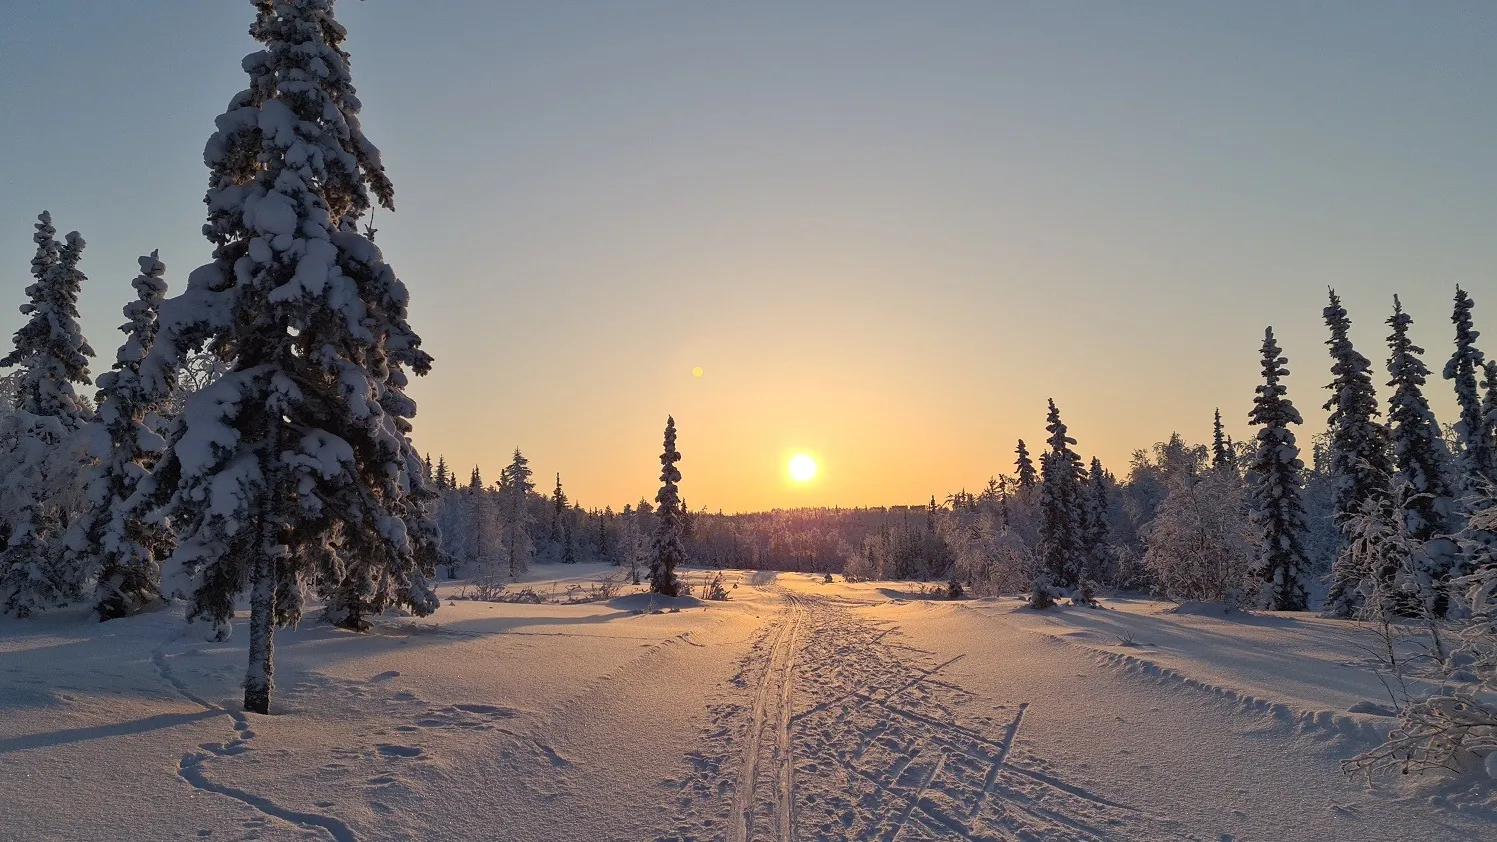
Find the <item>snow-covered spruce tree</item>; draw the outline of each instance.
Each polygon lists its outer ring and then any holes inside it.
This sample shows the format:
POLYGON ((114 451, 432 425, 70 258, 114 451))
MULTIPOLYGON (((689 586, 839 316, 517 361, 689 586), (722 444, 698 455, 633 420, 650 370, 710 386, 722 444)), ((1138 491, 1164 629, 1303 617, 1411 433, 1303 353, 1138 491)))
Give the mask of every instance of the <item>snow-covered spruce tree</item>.
POLYGON ((421 615, 436 609, 409 525, 420 516, 410 494, 420 468, 404 432, 415 405, 402 393, 407 370, 424 375, 432 362, 406 321, 407 291, 356 222, 370 207, 370 191, 382 205, 393 209, 393 189, 374 146, 361 131, 342 27, 333 19, 333 0, 255 0, 251 35, 265 47, 243 59, 250 86, 231 100, 204 152, 210 172, 204 233, 215 246, 214 261, 190 274, 185 292, 162 305, 160 335, 141 371, 150 384, 162 387, 187 354, 208 342, 226 365, 226 374, 187 400, 161 464, 140 491, 160 501, 180 540, 170 564, 190 577, 190 618, 208 618, 224 636, 238 592, 250 589, 249 667, 245 685, 245 710, 267 712, 272 689, 274 628, 300 619, 302 585, 314 578, 336 594, 341 622, 356 625, 363 614, 395 602, 421 615))
POLYGON ((1236 473, 1236 462, 1230 440, 1225 434, 1219 407, 1214 412, 1212 451, 1212 468, 1219 473, 1236 473))
POLYGON ((1017 484, 1020 490, 1026 490, 1034 487, 1037 480, 1036 470, 1024 440, 1019 439, 1015 451, 1017 457, 1015 463, 1017 484))
POLYGON ((91 414, 76 392, 75 385, 91 385, 88 364, 94 353, 84 337, 78 323, 77 300, 85 277, 77 267, 86 241, 76 232, 69 233, 61 246, 56 241, 50 213, 44 212, 38 216, 33 240, 39 248, 32 262, 33 283, 25 289, 29 300, 19 310, 30 319, 14 334, 14 350, 0 361, 0 366, 19 366, 24 370, 16 400, 17 408, 35 415, 57 418, 77 429, 89 420, 91 414))
POLYGON ((1456 290, 1452 320, 1455 327, 1455 351, 1442 370, 1444 379, 1452 381, 1459 409, 1459 418, 1454 427, 1457 449, 1454 455, 1459 480, 1466 490, 1474 491, 1485 482, 1497 482, 1497 477, 1491 470, 1493 463, 1492 443, 1487 440, 1481 393, 1478 388, 1478 375, 1484 373, 1485 356, 1474 344, 1481 334, 1474 328, 1471 314, 1474 303, 1468 294, 1458 286, 1456 290))
POLYGON ((574 565, 579 559, 579 544, 577 532, 581 516, 580 511, 573 511, 564 516, 562 540, 562 549, 561 562, 574 565))
POLYGON ((70 564, 84 580, 95 580, 95 606, 101 621, 135 614, 158 597, 160 586, 160 561, 171 549, 170 535, 158 524, 148 524, 140 507, 127 505, 142 478, 148 474, 165 442, 153 428, 148 417, 158 409, 159 396, 144 386, 140 376, 141 363, 155 342, 159 307, 166 291, 165 268, 155 251, 139 258, 140 274, 131 282, 137 297, 122 308, 127 322, 119 328, 127 337, 118 351, 113 369, 98 376, 98 422, 90 427, 90 453, 97 461, 88 471, 84 480, 89 506, 69 530, 70 564))
POLYGON ((1082 502, 1085 552, 1087 565, 1083 575, 1087 578, 1100 582, 1113 580, 1115 572, 1109 549, 1110 511, 1109 486, 1110 480, 1099 458, 1093 457, 1081 494, 1082 502))
MULTIPOLYGON (((1333 361, 1331 383, 1326 387, 1332 395, 1323 407, 1329 411, 1330 444, 1328 468, 1332 485, 1332 518, 1341 531, 1353 516, 1366 508, 1369 498, 1386 494, 1393 471, 1386 428, 1377 420, 1379 412, 1369 360, 1354 349, 1349 337, 1350 319, 1334 290, 1329 290, 1329 304, 1322 312, 1331 337, 1326 342, 1333 361)), ((1325 603, 1327 615, 1345 618, 1353 617, 1361 606, 1361 579, 1370 572, 1355 565, 1355 556, 1337 551, 1332 571, 1332 584, 1325 603)))
POLYGON ((605 506, 604 510, 598 514, 598 529, 596 537, 598 560, 604 562, 610 562, 617 566, 618 560, 614 551, 613 531, 610 525, 615 519, 615 515, 610 506, 605 506))
MULTIPOLYGON (((1481 383, 1477 379, 1488 374, 1485 356, 1474 344, 1481 334, 1474 329, 1471 314, 1474 302, 1465 291, 1457 287, 1452 318, 1455 329, 1455 351, 1443 369, 1443 378, 1453 381, 1460 417, 1454 426, 1454 465, 1456 477, 1453 490, 1459 489, 1462 514, 1467 519, 1493 503, 1492 487, 1497 486, 1497 441, 1491 436, 1488 401, 1494 399, 1491 382, 1481 383), (1486 401, 1480 388, 1484 384, 1487 388, 1486 401)), ((1462 534, 1458 573, 1464 573, 1497 564, 1497 533, 1468 526, 1462 534)))
POLYGON ((556 483, 551 500, 552 510, 549 525, 549 539, 560 556, 566 543, 567 522, 569 503, 561 483, 560 474, 556 473, 556 483))
POLYGON ((1469 521, 1464 536, 1464 571, 1469 574, 1497 568, 1497 530, 1481 527, 1479 523, 1494 524, 1493 515, 1484 514, 1497 504, 1497 360, 1487 360, 1484 365, 1483 396, 1481 410, 1483 427, 1481 435, 1488 444, 1488 453, 1492 461, 1488 474, 1492 479, 1468 490, 1464 499, 1469 521))
POLYGON ((662 485, 656 497, 656 526, 651 548, 649 574, 651 591, 666 596, 678 596, 680 586, 675 571, 688 560, 683 538, 683 519, 677 484, 682 476, 676 465, 682 455, 676 450, 676 429, 673 418, 669 416, 664 434, 663 450, 660 459, 662 465, 660 478, 662 485))
POLYGON ((433 481, 436 487, 439 491, 443 491, 447 490, 449 469, 445 461, 445 457, 439 454, 438 460, 433 471, 433 481))
POLYGON ((1069 593, 1082 583, 1086 555, 1086 540, 1082 496, 1084 472, 1078 456, 1070 447, 1077 442, 1069 435, 1052 398, 1048 403, 1047 428, 1049 449, 1041 455, 1040 482, 1042 522, 1041 527, 1041 554, 1050 585, 1069 593))
POLYGON ((1262 349, 1262 370, 1265 382, 1257 387, 1250 421, 1259 427, 1256 437, 1257 447, 1249 467, 1248 482, 1253 520, 1262 532, 1252 572, 1267 585, 1267 604, 1275 610, 1304 610, 1307 606, 1310 563, 1302 544, 1307 528, 1305 512, 1300 498, 1303 466, 1291 424, 1302 424, 1302 418, 1287 396, 1287 390, 1279 380, 1290 372, 1270 327, 1266 329, 1262 349))
POLYGON ((1492 460, 1490 472, 1497 484, 1497 359, 1488 359, 1484 365, 1483 396, 1482 405, 1483 427, 1483 436, 1487 442, 1488 451, 1492 460))
POLYGON ((501 471, 499 501, 503 548, 506 554, 509 576, 516 579, 527 570, 534 548, 529 531, 530 516, 529 507, 529 497, 535 487, 530 479, 532 471, 525 456, 516 447, 511 463, 501 471))
POLYGON ((998 514, 999 526, 1004 533, 1012 530, 1012 522, 1010 510, 1010 480, 1006 475, 1002 475, 994 480, 990 478, 990 486, 993 490, 993 498, 990 504, 995 507, 998 514))
POLYGON ((462 546, 458 553, 460 558, 475 568, 486 563, 495 548, 485 527, 492 516, 489 510, 492 502, 485 488, 479 465, 475 465, 470 475, 469 483, 462 489, 464 523, 462 527, 462 546))
POLYGON ((80 433, 93 414, 75 392, 75 385, 90 385, 88 362, 94 354, 78 325, 77 300, 84 276, 77 266, 86 243, 77 232, 69 233, 60 247, 49 213, 40 213, 33 238, 38 248, 31 265, 34 282, 25 289, 29 301, 19 309, 30 319, 14 334, 14 350, 0 361, 1 366, 20 366, 13 412, 7 415, 0 436, 0 514, 5 545, 0 552, 0 596, 4 610, 23 617, 45 608, 70 602, 82 596, 82 579, 65 555, 64 536, 81 501, 75 501, 79 464, 74 451, 80 433))
POLYGON ((435 516, 441 536, 441 546, 444 571, 448 579, 458 578, 458 570, 465 560, 461 554, 464 537, 464 524, 466 517, 461 496, 443 487, 434 506, 435 516))
MULTIPOLYGON (((412 425, 410 420, 416 413, 416 404, 405 394, 408 385, 407 366, 416 367, 423 358, 429 370, 430 359, 414 345, 403 350, 391 347, 385 382, 379 399, 385 415, 395 428, 404 484, 398 488, 398 505, 392 508, 402 519, 409 555, 393 554, 384 543, 373 542, 370 549, 326 554, 316 576, 319 594, 324 600, 323 620, 344 628, 363 632, 370 626, 365 618, 395 606, 437 606, 439 601, 429 584, 443 558, 440 529, 435 518, 436 491, 430 485, 428 465, 424 464, 411 439, 412 425)), ((413 336, 401 306, 397 336, 413 336)), ((367 266, 360 286, 369 287, 368 278, 379 274, 375 266, 367 266)), ((340 549, 361 544, 344 540, 335 545, 340 549)), ((340 522, 338 529, 345 531, 350 527, 340 522)))
MULTIPOLYGON (((1388 415, 1395 477, 1410 488, 1404 515, 1412 538, 1426 545, 1420 559, 1424 566, 1417 599, 1436 617, 1444 617, 1449 603, 1448 582, 1457 560, 1458 548, 1452 536, 1456 531, 1456 497, 1449 453, 1438 424, 1422 392, 1429 372, 1419 356, 1424 350, 1414 345, 1407 334, 1412 319, 1403 311, 1398 296, 1394 296, 1394 314, 1386 321, 1393 331, 1388 338, 1390 353, 1388 368, 1392 390, 1388 415)), ((1412 605, 1409 610, 1424 610, 1412 605)))

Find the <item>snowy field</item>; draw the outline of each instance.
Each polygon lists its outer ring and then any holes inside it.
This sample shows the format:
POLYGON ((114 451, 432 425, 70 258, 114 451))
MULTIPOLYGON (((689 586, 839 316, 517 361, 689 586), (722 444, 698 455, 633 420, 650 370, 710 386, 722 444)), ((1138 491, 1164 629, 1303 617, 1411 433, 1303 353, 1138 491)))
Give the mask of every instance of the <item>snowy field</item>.
MULTIPOLYGON (((0 838, 20 840, 255 839, 364 840, 1028 839, 1037 840, 1497 840, 1497 804, 1490 779, 1399 781, 1374 785, 1343 775, 1338 763, 1373 742, 1388 720, 1347 709, 1384 696, 1376 677, 1358 666, 1368 640, 1354 626, 1304 615, 1228 617, 1137 600, 1033 613, 1014 600, 930 601, 909 583, 825 583, 812 576, 729 571, 730 600, 644 614, 640 595, 584 604, 518 604, 456 600, 464 583, 443 584, 443 608, 429 619, 383 617, 370 635, 358 635, 315 625, 278 635, 275 714, 265 717, 238 713, 246 636, 211 644, 175 610, 96 625, 68 615, 0 622, 0 838)), ((558 601, 618 569, 580 564, 538 569, 526 584, 558 601)))

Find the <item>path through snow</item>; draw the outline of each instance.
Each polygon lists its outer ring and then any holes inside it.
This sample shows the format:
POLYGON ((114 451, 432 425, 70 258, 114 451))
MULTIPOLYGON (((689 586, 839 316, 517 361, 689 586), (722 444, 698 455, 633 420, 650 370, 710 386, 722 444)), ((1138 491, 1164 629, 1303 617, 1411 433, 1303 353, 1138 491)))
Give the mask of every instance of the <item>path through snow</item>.
MULTIPOLYGON (((726 838, 731 842, 808 839, 913 840, 1013 839, 1077 840, 1190 838, 1144 812, 1010 758, 1029 703, 1021 700, 996 705, 1006 718, 982 717, 966 724, 957 709, 971 707, 973 693, 940 677, 962 654, 939 662, 903 641, 896 628, 861 616, 832 598, 774 589, 786 604, 744 660, 734 684, 752 689, 749 704, 724 706, 716 715, 714 737, 693 754, 696 773, 681 783, 681 791, 731 795, 726 838), (741 755, 736 771, 726 759, 741 755)), ((674 826, 662 840, 717 839, 720 817, 706 808, 674 826)))
MULTIPOLYGON (((613 605, 515 605, 449 600, 433 618, 383 618, 370 635, 356 635, 312 624, 278 635, 275 716, 238 714, 245 641, 202 642, 199 627, 183 628, 180 609, 96 625, 64 616, 0 621, 0 840, 205 839, 214 842, 440 840, 669 840, 914 842, 918 840, 1390 842, 1497 839, 1492 786, 1475 780, 1371 789, 1340 774, 1340 764, 1388 722, 1346 710, 1379 694, 1376 679, 1355 667, 1360 634, 1354 626, 1302 616, 1223 618, 1166 614, 1158 603, 1112 601, 1118 610, 1030 612, 1014 600, 924 601, 890 583, 825 584, 817 576, 728 572, 731 601, 646 615, 613 605)), ((533 574, 571 586, 614 571, 571 564, 533 574)))

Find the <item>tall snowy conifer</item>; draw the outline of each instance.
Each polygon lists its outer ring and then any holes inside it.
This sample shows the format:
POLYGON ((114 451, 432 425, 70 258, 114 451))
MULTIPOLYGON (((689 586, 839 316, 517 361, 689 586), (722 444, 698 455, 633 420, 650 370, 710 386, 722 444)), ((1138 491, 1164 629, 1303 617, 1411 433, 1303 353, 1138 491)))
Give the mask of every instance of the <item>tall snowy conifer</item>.
POLYGON ((1421 606, 1404 606, 1408 610, 1424 610, 1443 617, 1449 605, 1448 581, 1456 563, 1457 547, 1451 536, 1455 531, 1456 496, 1451 471, 1451 458, 1438 424, 1422 392, 1429 372, 1419 356, 1424 350, 1412 343, 1407 332, 1413 320, 1404 312, 1396 295, 1394 314, 1386 322, 1393 330, 1388 339, 1390 353, 1388 368, 1392 390, 1388 417, 1396 478, 1409 488, 1404 514, 1410 538, 1422 544, 1414 564, 1421 577, 1419 584, 1421 606))
POLYGON ((1109 526, 1109 500, 1108 477, 1099 458, 1093 456, 1082 493, 1084 522, 1084 540, 1087 562, 1087 577, 1097 580, 1105 579, 1111 572, 1109 568, 1111 564, 1108 552, 1109 526))
POLYGON ((64 538, 71 514, 61 502, 75 479, 71 442, 92 416, 73 387, 90 384, 88 364, 94 353, 84 338, 78 323, 77 301, 84 276, 77 266, 86 243, 77 232, 69 233, 59 247, 49 213, 40 213, 33 238, 38 248, 31 265, 34 282, 25 289, 29 300, 19 310, 30 319, 14 335, 14 350, 0 361, 0 366, 20 366, 13 413, 6 415, 0 434, 1 524, 5 545, 0 552, 0 596, 4 610, 22 617, 81 597, 81 579, 65 555, 64 538))
POLYGON ((1493 482, 1497 485, 1497 359, 1489 359, 1484 363, 1483 398, 1482 402, 1483 432, 1492 461, 1490 472, 1493 482))
POLYGON ((1017 483, 1020 490, 1026 490, 1034 487, 1037 479, 1036 470, 1024 440, 1019 439, 1015 451, 1017 457, 1015 462, 1017 483))
POLYGON ((77 231, 69 233, 60 247, 57 243, 49 212, 40 213, 33 238, 39 248, 31 264, 35 282, 25 289, 29 300, 19 310, 30 318, 14 335, 14 350, 0 361, 0 366, 19 366, 24 370, 16 400, 16 409, 38 416, 56 418, 69 429, 77 429, 89 420, 91 414, 77 395, 75 385, 91 386, 88 365, 95 353, 84 338, 78 322, 77 300, 85 277, 77 267, 86 243, 77 231))
MULTIPOLYGON (((396 555, 380 542, 374 542, 371 550, 347 552, 340 549, 360 543, 335 537, 349 526, 339 523, 335 532, 324 543, 329 547, 316 574, 319 595, 324 599, 323 620, 344 628, 363 631, 370 626, 365 618, 394 606, 439 605, 429 583, 442 559, 441 534, 435 511, 437 495, 430 482, 430 465, 424 463, 410 438, 416 405, 405 393, 409 383, 404 364, 386 365, 384 386, 380 398, 381 408, 394 427, 399 452, 395 461, 403 467, 398 506, 410 555, 396 555)), ((400 334, 411 334, 402 314, 400 334)))
POLYGON ((1455 329, 1455 350, 1443 369, 1443 378, 1453 382, 1459 411, 1459 419, 1455 425, 1457 448, 1455 459, 1460 481, 1468 492, 1478 492, 1485 482, 1497 482, 1497 473, 1492 470, 1494 457, 1493 446, 1486 436, 1486 422, 1481 394, 1478 388, 1478 376, 1484 373, 1485 355, 1474 344, 1481 334, 1474 329, 1471 312, 1474 304, 1468 293, 1457 286, 1452 319, 1455 329))
POLYGON ((528 499, 535 486, 530 479, 532 471, 525 456, 516 447, 511 463, 502 470, 499 490, 504 548, 507 553, 510 576, 516 579, 527 570, 534 547, 529 531, 529 516, 528 499))
MULTIPOLYGON (((1386 428, 1377 419, 1379 414, 1370 361, 1354 349, 1349 336, 1351 321, 1334 290, 1329 290, 1329 303, 1322 312, 1331 337, 1326 341, 1332 360, 1332 382, 1326 387, 1332 394, 1323 407, 1330 412, 1329 472, 1332 484, 1332 518, 1346 541, 1345 526, 1367 510, 1369 499, 1387 494, 1393 469, 1386 428)), ((1378 571, 1360 569, 1357 554, 1338 552, 1333 566, 1332 583, 1325 605, 1330 616, 1352 617, 1362 606, 1362 580, 1378 571)))
POLYGON ((74 567, 84 579, 96 577, 96 612, 104 620, 135 614, 158 596, 160 587, 160 559, 170 551, 170 539, 159 524, 148 524, 140 506, 127 505, 143 477, 148 474, 165 442, 146 421, 158 407, 158 397, 143 385, 139 370, 156 337, 159 307, 166 291, 165 268, 155 251, 138 259, 140 274, 131 282, 138 296, 122 308, 127 322, 119 328, 127 337, 118 351, 113 369, 98 376, 98 423, 92 427, 91 454, 99 460, 85 477, 89 508, 72 526, 70 541, 74 567))
POLYGON ((1051 398, 1048 403, 1047 427, 1049 448, 1041 457, 1041 551, 1045 569, 1052 585, 1067 591, 1074 589, 1081 582, 1086 560, 1086 540, 1082 494, 1084 473, 1078 455, 1069 447, 1077 442, 1071 438, 1054 402, 1051 398))
POLYGON ((1291 425, 1302 423, 1302 418, 1287 396, 1287 390, 1279 380, 1289 372, 1271 328, 1266 329, 1262 349, 1262 370, 1265 382, 1257 388, 1249 421, 1260 427, 1256 436, 1257 446, 1249 467, 1249 484, 1253 520, 1261 529, 1261 539, 1253 572, 1268 585, 1268 604, 1275 610, 1304 610, 1307 606, 1310 562, 1302 545, 1308 524, 1301 498, 1303 464, 1291 425))
POLYGON ((1497 503, 1497 359, 1489 359, 1484 363, 1483 398, 1481 408, 1482 425, 1480 435, 1487 444, 1487 451, 1491 460, 1487 474, 1491 484, 1468 494, 1467 499, 1471 501, 1468 525, 1468 540, 1470 547, 1465 560, 1465 573, 1472 574, 1497 568, 1497 531, 1480 528, 1479 523, 1492 523, 1492 516, 1482 514, 1497 503))
POLYGON ((687 555, 683 539, 683 518, 677 484, 682 476, 676 465, 682 455, 676 450, 676 429, 673 418, 669 416, 665 430, 663 450, 660 460, 662 465, 660 478, 662 485, 656 497, 658 506, 656 510, 657 520, 650 561, 649 576, 652 592, 668 596, 678 596, 680 584, 675 573, 676 568, 686 563, 687 555))
POLYGON ((333 19, 333 0, 253 0, 256 17, 249 34, 265 47, 243 59, 250 86, 231 100, 203 154, 210 171, 205 234, 215 246, 214 261, 190 274, 185 292, 162 305, 160 334, 141 375, 161 389, 189 353, 209 342, 228 366, 222 378, 188 397, 161 465, 141 489, 161 502, 180 539, 171 564, 189 577, 191 618, 207 618, 226 636, 236 596, 247 583, 251 596, 246 711, 268 712, 272 688, 274 627, 299 620, 303 587, 312 578, 329 591, 332 619, 356 627, 364 614, 398 603, 421 615, 437 608, 410 526, 423 514, 410 492, 419 485, 420 465, 406 434, 415 405, 403 392, 407 371, 425 375, 432 364, 406 320, 407 291, 356 222, 371 207, 370 194, 393 210, 393 190, 375 147, 362 133, 342 27, 333 19))
POLYGON ((552 498, 552 516, 550 526, 550 539, 558 547, 562 546, 566 530, 566 523, 569 507, 567 498, 563 489, 559 473, 556 473, 556 483, 552 498))
POLYGON ((1236 461, 1229 438, 1225 436, 1220 410, 1216 408, 1214 412, 1212 449, 1212 466, 1215 471, 1224 474, 1236 472, 1236 461))

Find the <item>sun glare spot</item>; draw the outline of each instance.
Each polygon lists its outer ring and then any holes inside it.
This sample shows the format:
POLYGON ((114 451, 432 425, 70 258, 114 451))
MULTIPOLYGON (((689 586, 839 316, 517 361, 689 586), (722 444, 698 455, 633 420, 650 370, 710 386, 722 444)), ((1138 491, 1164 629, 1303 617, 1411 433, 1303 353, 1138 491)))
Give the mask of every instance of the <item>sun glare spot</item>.
POLYGON ((703 377, 704 371, 701 366, 697 366, 692 368, 692 373, 693 377, 698 378, 703 377))
POLYGON ((806 482, 810 480, 816 475, 818 467, 814 459, 807 454, 801 453, 792 457, 789 462, 788 468, 791 478, 797 482, 806 482))

